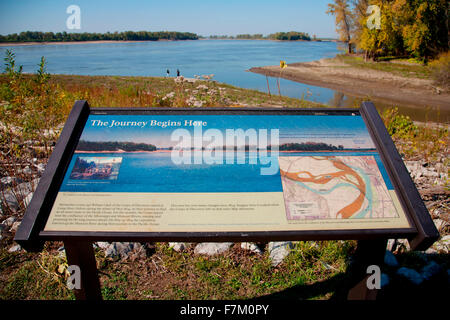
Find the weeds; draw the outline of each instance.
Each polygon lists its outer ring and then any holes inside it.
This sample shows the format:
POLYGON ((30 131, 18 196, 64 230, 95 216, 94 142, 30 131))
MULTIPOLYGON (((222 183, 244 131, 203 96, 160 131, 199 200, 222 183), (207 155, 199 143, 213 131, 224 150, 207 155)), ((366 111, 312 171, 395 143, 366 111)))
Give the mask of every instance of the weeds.
POLYGON ((436 85, 443 87, 445 89, 450 89, 450 51, 448 51, 440 55, 439 58, 431 62, 429 65, 431 69, 431 75, 434 80, 436 85))
POLYGON ((448 149, 450 140, 449 136, 448 127, 445 125, 433 125, 429 123, 421 124, 416 124, 407 116, 399 114, 397 108, 392 108, 384 111, 381 116, 388 131, 394 140, 399 151, 409 158, 415 158, 419 157, 428 160, 433 160, 437 157, 448 154, 448 149))

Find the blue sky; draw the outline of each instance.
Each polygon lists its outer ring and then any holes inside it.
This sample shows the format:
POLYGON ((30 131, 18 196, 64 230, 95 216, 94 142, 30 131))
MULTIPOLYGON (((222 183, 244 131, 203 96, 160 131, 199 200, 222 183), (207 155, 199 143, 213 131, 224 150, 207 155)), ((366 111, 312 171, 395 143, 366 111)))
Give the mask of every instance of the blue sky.
POLYGON ((0 0, 0 34, 18 33, 24 31, 31 31, 74 32, 66 28, 66 21, 69 16, 66 12, 67 7, 71 5, 78 5, 81 10, 81 29, 75 32, 138 31, 142 30, 159 31, 163 30, 176 31, 187 31, 206 36, 214 34, 235 35, 241 33, 258 33, 267 34, 279 31, 300 31, 321 37, 336 37, 334 18, 325 13, 329 0, 283 0, 279 1, 255 0, 228 0, 224 1, 204 0, 168 0, 164 1, 140 0, 0 0))

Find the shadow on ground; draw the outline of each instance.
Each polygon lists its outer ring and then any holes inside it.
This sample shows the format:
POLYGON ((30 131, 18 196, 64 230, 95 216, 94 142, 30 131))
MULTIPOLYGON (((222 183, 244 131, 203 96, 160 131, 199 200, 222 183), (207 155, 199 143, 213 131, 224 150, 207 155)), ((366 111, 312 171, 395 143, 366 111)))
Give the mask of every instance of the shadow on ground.
MULTIPOLYGON (((450 301, 450 276, 448 273, 448 268, 450 264, 450 255, 446 254, 432 255, 422 255, 423 257, 417 258, 418 254, 413 252, 398 256, 398 260, 401 262, 400 266, 405 266, 419 270, 421 266, 420 260, 424 260, 423 265, 428 261, 437 261, 442 267, 440 271, 420 284, 415 284, 402 276, 397 274, 398 267, 394 268, 385 265, 381 267, 382 272, 387 274, 389 278, 389 283, 377 292, 376 299, 378 301, 420 300, 446 301, 450 301)), ((253 301, 276 300, 298 300, 321 299, 328 299, 331 301, 346 301, 349 288, 354 284, 355 279, 353 273, 348 271, 345 273, 340 273, 326 280, 310 284, 295 286, 278 292, 253 299, 253 301)))

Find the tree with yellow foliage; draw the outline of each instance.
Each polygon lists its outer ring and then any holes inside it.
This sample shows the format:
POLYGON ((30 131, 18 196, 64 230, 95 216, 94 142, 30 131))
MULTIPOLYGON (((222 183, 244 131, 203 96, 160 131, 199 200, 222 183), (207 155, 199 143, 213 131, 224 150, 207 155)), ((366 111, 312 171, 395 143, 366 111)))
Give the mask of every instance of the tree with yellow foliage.
POLYGON ((348 53, 352 53, 352 33, 354 20, 352 11, 349 4, 349 0, 334 0, 334 3, 328 4, 328 9, 326 13, 334 15, 336 24, 336 30, 338 33, 341 41, 347 43, 348 47, 348 53))
POLYGON ((430 58, 437 56, 441 52, 446 52, 449 48, 449 24, 448 15, 450 7, 448 0, 354 0, 350 3, 346 0, 335 0, 334 3, 329 4, 327 12, 336 16, 336 26, 341 40, 349 44, 349 54, 351 50, 351 44, 355 45, 357 49, 365 51, 366 55, 375 59, 381 56, 412 56, 426 61, 430 58), (378 28, 368 27, 368 20, 372 17, 368 11, 369 6, 376 6, 380 14, 380 23, 378 28))
POLYGON ((380 9, 381 16, 380 17, 380 25, 379 29, 375 28, 369 28, 367 25, 368 16, 358 22, 362 24, 362 31, 357 41, 357 47, 365 51, 366 55, 375 59, 379 56, 392 55, 399 56, 404 52, 402 36, 401 35, 401 30, 402 26, 398 18, 393 11, 391 3, 381 0, 374 0, 369 3, 372 5, 377 5, 380 9))
POLYGON ((411 55, 417 58, 423 58, 426 62, 429 58, 437 56, 440 52, 444 52, 448 50, 448 22, 449 2, 446 0, 396 0, 392 5, 393 9, 397 16, 403 20, 401 31, 406 51, 411 55))

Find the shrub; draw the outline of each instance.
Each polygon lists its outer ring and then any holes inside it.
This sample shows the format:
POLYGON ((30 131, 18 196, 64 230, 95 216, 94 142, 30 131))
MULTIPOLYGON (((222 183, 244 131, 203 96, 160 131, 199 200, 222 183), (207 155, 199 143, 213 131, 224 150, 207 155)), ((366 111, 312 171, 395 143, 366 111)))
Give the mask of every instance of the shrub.
POLYGON ((450 51, 448 51, 440 55, 439 58, 429 63, 430 67, 432 71, 432 77, 434 80, 436 85, 440 86, 446 89, 450 89, 450 51))
POLYGON ((390 135, 400 138, 407 138, 411 136, 415 136, 417 131, 417 127, 410 118, 409 116, 401 115, 398 112, 398 108, 392 108, 384 111, 382 115, 385 125, 390 135))

